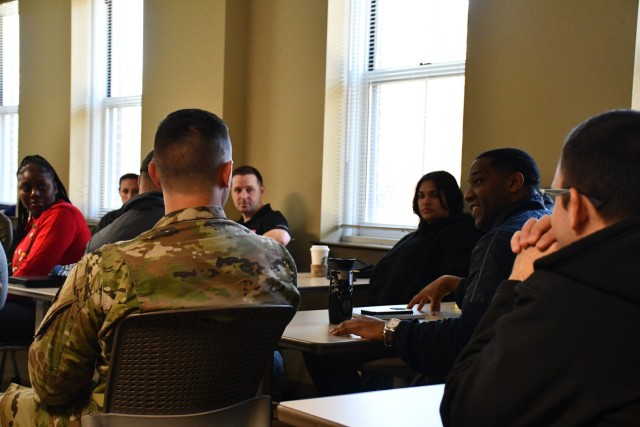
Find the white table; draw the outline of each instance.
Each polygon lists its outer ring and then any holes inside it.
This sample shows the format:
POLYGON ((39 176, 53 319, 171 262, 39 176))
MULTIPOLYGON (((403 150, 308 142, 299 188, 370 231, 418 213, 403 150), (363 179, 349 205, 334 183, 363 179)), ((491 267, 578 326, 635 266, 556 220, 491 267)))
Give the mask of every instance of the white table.
POLYGON ((444 385, 432 385, 430 386, 412 387, 318 398, 280 402, 277 408, 277 417, 281 422, 294 426, 330 426, 375 427, 410 426, 416 425, 425 426, 442 426, 439 409, 444 390, 444 385))
MULTIPOLYGON (((359 351, 369 351, 383 348, 383 343, 363 339, 356 335, 344 336, 334 336, 328 332, 336 325, 329 324, 328 310, 311 310, 307 311, 298 311, 285 330, 279 344, 280 348, 297 350, 310 353, 319 354, 359 351)), ((441 311, 438 315, 432 316, 427 313, 422 313, 424 321, 435 321, 447 318, 459 317, 461 313, 453 302, 446 302, 441 304, 441 311)), ((353 309, 354 315, 359 315, 362 307, 353 309)), ((414 307, 414 312, 418 313, 414 307)))

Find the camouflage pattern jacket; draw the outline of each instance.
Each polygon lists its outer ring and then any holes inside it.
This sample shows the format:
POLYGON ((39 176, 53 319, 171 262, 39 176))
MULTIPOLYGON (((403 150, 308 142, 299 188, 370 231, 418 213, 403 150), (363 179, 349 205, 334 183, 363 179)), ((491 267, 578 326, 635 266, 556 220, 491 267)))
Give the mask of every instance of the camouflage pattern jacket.
POLYGON ((223 208, 208 206, 177 211, 164 216, 154 228, 129 241, 106 245, 83 258, 74 269, 60 290, 37 332, 29 353, 29 373, 33 389, 11 385, 0 399, 0 420, 3 425, 73 426, 80 425, 79 418, 82 414, 101 411, 114 331, 118 321, 131 313, 192 307, 243 304, 289 304, 298 307, 300 296, 296 287, 296 269, 293 259, 284 247, 271 239, 256 235, 244 227, 226 219, 223 208), (92 380, 97 370, 97 383, 92 380))

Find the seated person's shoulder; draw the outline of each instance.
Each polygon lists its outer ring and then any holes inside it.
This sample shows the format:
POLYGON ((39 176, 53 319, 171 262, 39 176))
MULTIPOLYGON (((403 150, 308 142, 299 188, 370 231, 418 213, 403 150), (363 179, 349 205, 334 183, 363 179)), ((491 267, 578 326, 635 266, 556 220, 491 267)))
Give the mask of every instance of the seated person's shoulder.
POLYGON ((4 213, 0 212, 0 223, 9 225, 10 227, 11 223, 11 219, 7 216, 4 213))
POLYGON ((94 227, 93 232, 94 234, 101 230, 110 224, 117 219, 120 213, 120 209, 118 209, 107 212, 99 221, 98 224, 94 227))
POLYGON ((62 201, 56 203, 51 206, 46 210, 51 210, 52 213, 56 213, 64 215, 68 215, 69 214, 74 215, 81 214, 78 208, 72 204, 67 202, 62 201))
POLYGON ((284 215, 279 211, 275 210, 271 210, 266 216, 265 214, 264 223, 271 229, 280 229, 284 230, 288 232, 289 228, 288 222, 284 215))
POLYGON ((484 233, 476 228, 472 218, 468 215, 464 215, 453 220, 446 224, 445 228, 448 231, 452 231, 462 233, 468 233, 480 235, 484 233))

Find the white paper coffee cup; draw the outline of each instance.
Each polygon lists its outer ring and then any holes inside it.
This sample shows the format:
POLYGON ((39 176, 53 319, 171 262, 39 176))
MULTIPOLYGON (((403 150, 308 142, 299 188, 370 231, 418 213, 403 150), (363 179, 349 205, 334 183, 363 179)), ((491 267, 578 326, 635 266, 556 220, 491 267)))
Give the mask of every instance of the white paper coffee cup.
POLYGON ((322 245, 314 245, 310 248, 311 256, 311 264, 316 265, 327 265, 328 263, 329 247, 322 245))

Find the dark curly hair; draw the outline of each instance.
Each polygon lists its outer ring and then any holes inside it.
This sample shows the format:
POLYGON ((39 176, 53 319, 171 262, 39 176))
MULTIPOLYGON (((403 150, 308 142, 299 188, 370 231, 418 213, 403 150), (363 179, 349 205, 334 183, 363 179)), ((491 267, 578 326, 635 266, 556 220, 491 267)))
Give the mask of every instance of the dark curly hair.
POLYGON ((528 187, 531 193, 537 192, 539 188, 541 177, 537 164, 531 155, 520 149, 510 148, 500 148, 487 151, 482 153, 476 157, 476 159, 485 158, 489 159, 493 168, 509 173, 519 172, 524 176, 524 185, 528 187))

